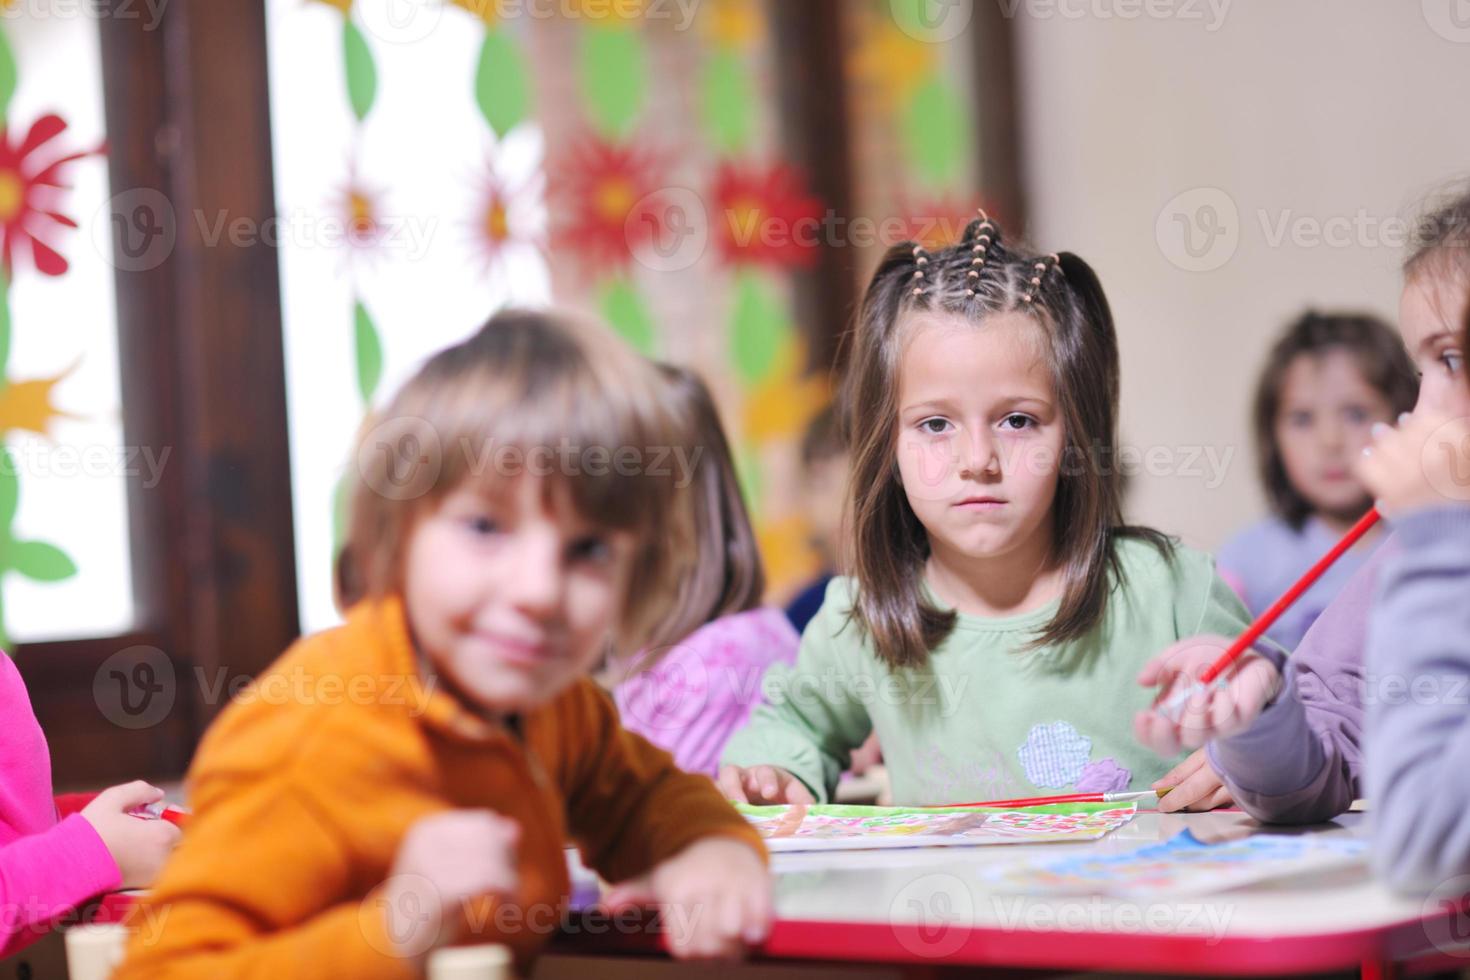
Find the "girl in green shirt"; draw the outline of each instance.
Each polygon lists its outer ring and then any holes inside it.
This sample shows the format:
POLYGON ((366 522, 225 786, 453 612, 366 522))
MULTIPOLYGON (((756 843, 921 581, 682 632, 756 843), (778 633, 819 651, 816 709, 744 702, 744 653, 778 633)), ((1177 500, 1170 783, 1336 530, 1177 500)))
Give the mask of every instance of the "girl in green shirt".
POLYGON ((1123 524, 1117 443, 1118 349, 1110 307, 1092 267, 1071 253, 1038 257, 1008 247, 995 223, 981 216, 957 244, 932 253, 910 242, 889 250, 866 290, 843 394, 854 461, 849 495, 851 576, 833 580, 821 610, 805 631, 795 667, 773 667, 762 681, 762 705, 726 748, 719 782, 729 797, 754 803, 828 801, 853 749, 876 730, 899 804, 924 805, 1078 791, 1141 790, 1174 765, 1134 742, 1131 717, 1153 699, 1134 679, 1148 657, 1181 637, 1210 632, 1229 635, 1246 627, 1246 611, 1205 555, 1176 544, 1157 531, 1123 524))

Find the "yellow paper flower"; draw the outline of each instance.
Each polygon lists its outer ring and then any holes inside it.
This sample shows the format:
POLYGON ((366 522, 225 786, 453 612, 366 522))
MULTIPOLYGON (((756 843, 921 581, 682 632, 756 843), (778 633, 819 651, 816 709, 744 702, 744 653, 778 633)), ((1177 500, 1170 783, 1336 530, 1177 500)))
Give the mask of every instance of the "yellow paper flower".
POLYGON ((563 0, 560 8, 568 19, 580 21, 591 27, 626 27, 643 19, 649 0, 563 0))
POLYGON ((710 41, 719 46, 747 48, 763 35, 765 26, 761 8, 750 0, 717 0, 712 6, 709 14, 704 20, 703 25, 710 41))
POLYGON ((481 20, 488 26, 494 25, 498 19, 497 0, 449 0, 452 4, 469 12, 481 20))
POLYGON ((353 0, 316 0, 314 1, 337 10, 345 16, 350 15, 353 0))
POLYGON ((803 376, 805 346, 796 338, 789 338, 782 344, 768 377, 745 393, 742 432, 746 442, 754 444, 776 440, 798 440, 812 418, 830 401, 830 383, 821 373, 803 376))
POLYGON ((854 76, 873 90, 874 97, 884 105, 905 104, 917 86, 931 74, 935 66, 936 45, 922 42, 904 32, 890 22, 885 22, 867 31, 852 55, 850 67, 854 76))
POLYGON ((58 383, 63 380, 76 368, 74 364, 60 375, 53 377, 20 382, 11 382, 0 393, 0 433, 17 430, 23 430, 49 437, 51 424, 58 418, 76 418, 68 413, 58 410, 53 403, 53 390, 58 383))

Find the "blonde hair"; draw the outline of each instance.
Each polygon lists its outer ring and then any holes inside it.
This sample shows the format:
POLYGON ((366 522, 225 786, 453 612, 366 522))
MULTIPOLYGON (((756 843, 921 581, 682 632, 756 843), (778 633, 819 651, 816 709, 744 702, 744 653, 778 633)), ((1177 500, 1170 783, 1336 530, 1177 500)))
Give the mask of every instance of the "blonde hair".
POLYGON ((672 560, 687 535, 673 505, 674 471, 660 464, 677 437, 676 422, 653 366, 606 329, 564 312, 508 310, 495 314, 474 336, 431 357, 364 428, 355 457, 356 470, 343 563, 356 593, 368 598, 402 593, 406 545, 418 519, 465 483, 476 483, 495 494, 506 479, 525 474, 543 479, 546 493, 565 492, 583 518, 601 527, 633 532, 639 545, 620 621, 620 635, 643 635, 658 597, 668 592, 672 560))

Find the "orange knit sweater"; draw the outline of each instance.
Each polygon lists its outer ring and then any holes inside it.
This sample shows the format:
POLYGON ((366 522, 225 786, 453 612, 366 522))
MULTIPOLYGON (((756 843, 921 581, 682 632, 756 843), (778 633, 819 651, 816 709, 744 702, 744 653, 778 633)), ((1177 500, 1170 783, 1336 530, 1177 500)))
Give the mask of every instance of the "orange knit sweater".
POLYGON ((569 891, 564 846, 574 841, 588 865, 612 882, 642 873, 702 836, 736 837, 764 855, 759 838, 706 778, 680 772, 667 754, 621 728, 611 700, 586 678, 523 718, 521 739, 467 712, 449 694, 419 680, 401 602, 390 600, 356 606, 343 626, 299 641, 221 715, 201 744, 188 779, 194 813, 185 837, 149 897, 133 914, 134 934, 116 980, 183 978, 394 977, 410 975, 409 965, 392 955, 380 892, 405 833, 418 819, 449 808, 490 808, 518 821, 520 891, 513 903, 482 899, 459 915, 463 941, 508 943, 522 966, 559 925, 569 891))

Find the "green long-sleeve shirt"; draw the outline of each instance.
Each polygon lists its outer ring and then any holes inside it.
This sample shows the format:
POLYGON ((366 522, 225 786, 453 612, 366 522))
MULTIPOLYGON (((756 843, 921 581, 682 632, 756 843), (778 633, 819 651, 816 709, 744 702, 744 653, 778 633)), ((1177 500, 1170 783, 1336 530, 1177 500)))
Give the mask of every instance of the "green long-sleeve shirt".
POLYGON ((1162 758, 1133 740, 1133 714, 1151 703, 1154 692, 1134 682, 1143 663, 1177 639, 1202 633, 1239 634, 1249 622, 1245 607, 1215 571, 1210 555, 1177 545, 1171 560, 1146 541, 1122 537, 1116 544, 1124 575, 1111 592, 1101 625, 1079 641, 1027 651, 1020 649, 1055 615, 1060 601, 1021 615, 996 619, 960 614, 955 628, 920 668, 886 668, 848 614, 855 586, 851 578, 832 581, 821 609, 805 630, 795 666, 774 665, 762 681, 763 700, 748 725, 728 742, 722 762, 742 766, 773 764, 796 774, 821 801, 829 800, 852 751, 876 730, 898 805, 922 805, 1018 797, 1071 791, 1145 789, 1183 758, 1162 758))

